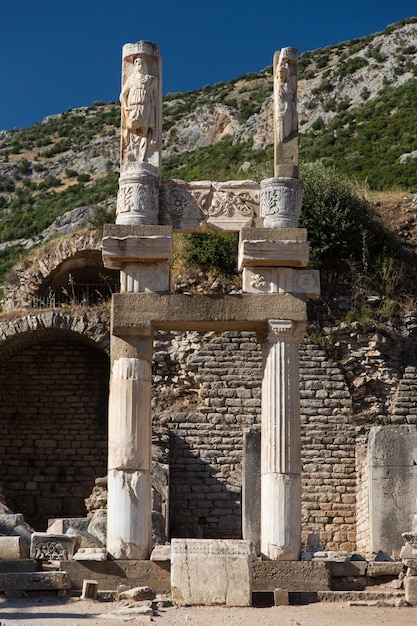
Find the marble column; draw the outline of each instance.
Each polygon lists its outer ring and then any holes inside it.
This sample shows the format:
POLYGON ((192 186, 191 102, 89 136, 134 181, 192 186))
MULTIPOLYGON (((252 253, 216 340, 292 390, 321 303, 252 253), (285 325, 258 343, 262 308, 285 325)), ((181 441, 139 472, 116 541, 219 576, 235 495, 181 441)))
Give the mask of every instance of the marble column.
POLYGON ((148 559, 150 554, 152 533, 151 504, 151 382, 152 332, 144 336, 123 339, 112 336, 112 367, 110 387, 109 414, 108 494, 107 551, 115 559, 148 559))
POLYGON ((305 332, 305 322, 296 322, 288 320, 269 320, 267 337, 263 344, 262 419, 261 458, 261 552, 264 558, 275 560, 299 560, 301 547, 301 475, 299 365, 299 344, 305 332))

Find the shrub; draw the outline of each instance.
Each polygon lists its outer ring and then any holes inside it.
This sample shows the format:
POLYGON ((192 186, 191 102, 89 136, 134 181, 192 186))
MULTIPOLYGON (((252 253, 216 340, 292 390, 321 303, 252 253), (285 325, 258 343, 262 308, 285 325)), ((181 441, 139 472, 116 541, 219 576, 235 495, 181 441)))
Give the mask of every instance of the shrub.
POLYGON ((325 265, 340 265, 342 259, 360 261, 362 260, 364 232, 371 228, 371 218, 369 205, 366 199, 359 194, 352 183, 337 173, 336 169, 324 166, 321 161, 301 166, 301 176, 303 184, 303 209, 300 221, 301 225, 308 229, 310 242, 312 246, 312 255, 315 261, 325 265))
POLYGON ((185 261, 191 265, 206 268, 216 268, 226 275, 230 275, 236 271, 237 243, 237 233, 228 233, 224 234, 213 231, 209 231, 206 233, 195 233, 184 235, 182 255, 185 261))

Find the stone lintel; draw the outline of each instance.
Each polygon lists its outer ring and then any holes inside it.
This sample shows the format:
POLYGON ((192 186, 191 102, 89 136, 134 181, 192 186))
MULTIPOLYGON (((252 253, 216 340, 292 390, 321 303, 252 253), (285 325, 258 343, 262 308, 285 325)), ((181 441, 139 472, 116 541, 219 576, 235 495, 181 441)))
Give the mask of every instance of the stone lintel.
POLYGON ((277 241, 273 240, 260 239, 258 240, 242 240, 239 245, 238 264, 239 271, 248 266, 271 267, 307 267, 309 256, 309 244, 305 241, 299 241, 290 239, 277 241))
POLYGON ((153 237, 157 236, 164 237, 171 237, 173 230, 171 226, 157 225, 132 225, 110 224, 105 224, 103 231, 103 237, 121 238, 128 237, 153 237))
POLYGON ((274 227, 266 228, 259 227, 257 228, 248 228, 242 229, 240 236, 241 240, 259 240, 280 241, 284 240, 307 241, 307 229, 301 228, 288 228, 284 227, 280 228, 272 228, 274 227))
POLYGON ((104 266, 113 269, 119 269, 125 266, 134 263, 151 263, 169 261, 172 259, 172 237, 155 235, 151 236, 103 237, 102 252, 104 266))
POLYGON ((297 321, 307 321, 305 297, 279 293, 267 294, 207 295, 192 295, 178 294, 164 295, 145 293, 122 293, 113 295, 112 318, 112 333, 118 336, 138 335, 151 324, 153 330, 172 330, 225 331, 230 330, 267 332, 269 319, 281 319, 297 321))

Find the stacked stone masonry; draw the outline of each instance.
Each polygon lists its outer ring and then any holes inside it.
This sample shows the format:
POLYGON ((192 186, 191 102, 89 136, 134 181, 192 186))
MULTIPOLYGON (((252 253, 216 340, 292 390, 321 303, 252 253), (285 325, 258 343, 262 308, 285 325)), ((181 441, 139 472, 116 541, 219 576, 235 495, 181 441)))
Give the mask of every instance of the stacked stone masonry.
POLYGON ((108 358, 105 353, 78 342, 61 340, 38 342, 34 341, 0 360, 0 395, 1 417, 0 468, 1 481, 8 506, 13 510, 23 511, 26 521, 38 530, 46 530, 48 517, 85 516, 84 499, 90 494, 95 478, 106 474, 107 454, 107 428, 108 358))
MULTIPOLYGON (((1 354, 0 389, 2 440, 0 444, 1 484, 9 506, 24 513, 27 520, 39 530, 45 529, 47 517, 85 515, 84 499, 91 491, 95 477, 106 474, 107 438, 108 357, 102 347, 107 347, 105 320, 73 320, 67 323, 65 316, 50 316, 54 334, 49 336, 47 313, 41 318, 24 317, 25 323, 9 324, 1 354), (88 335, 105 339, 101 349, 93 347, 88 335)), ((242 429, 260 422, 261 388, 261 349, 253 333, 160 332, 155 336, 153 374, 153 420, 155 439, 163 449, 162 462, 170 461, 171 503, 170 536, 191 536, 209 538, 241 538, 242 429)), ((375 416, 365 424, 362 413, 354 413, 344 371, 327 357, 324 352, 305 340, 300 349, 302 443, 302 527, 304 544, 309 533, 318 532, 325 549, 366 550, 369 540, 366 459, 368 429, 377 423, 415 424, 417 412, 416 366, 407 366, 391 401, 388 416, 375 416)))

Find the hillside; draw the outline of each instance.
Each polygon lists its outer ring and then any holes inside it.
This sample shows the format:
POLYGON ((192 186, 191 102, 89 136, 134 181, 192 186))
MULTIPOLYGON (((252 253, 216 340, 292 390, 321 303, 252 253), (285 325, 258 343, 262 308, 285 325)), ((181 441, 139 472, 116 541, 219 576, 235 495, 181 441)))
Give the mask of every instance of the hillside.
MULTIPOLYGON (((300 161, 307 162, 321 159, 337 166, 338 170, 365 182, 373 190, 401 189, 405 192, 417 191, 417 16, 391 26, 381 33, 303 54, 300 59, 299 102, 300 134, 300 161)), ((92 106, 49 117, 27 129, 0 131, 0 275, 4 273, 22 252, 60 232, 88 223, 98 224, 112 219, 118 177, 120 108, 118 103, 95 102, 92 106), (51 227, 53 221, 71 211, 75 212, 51 227)), ((272 175, 272 83, 271 66, 255 74, 249 74, 196 91, 165 95, 163 109, 163 175, 187 180, 249 178, 258 180, 272 175)))

